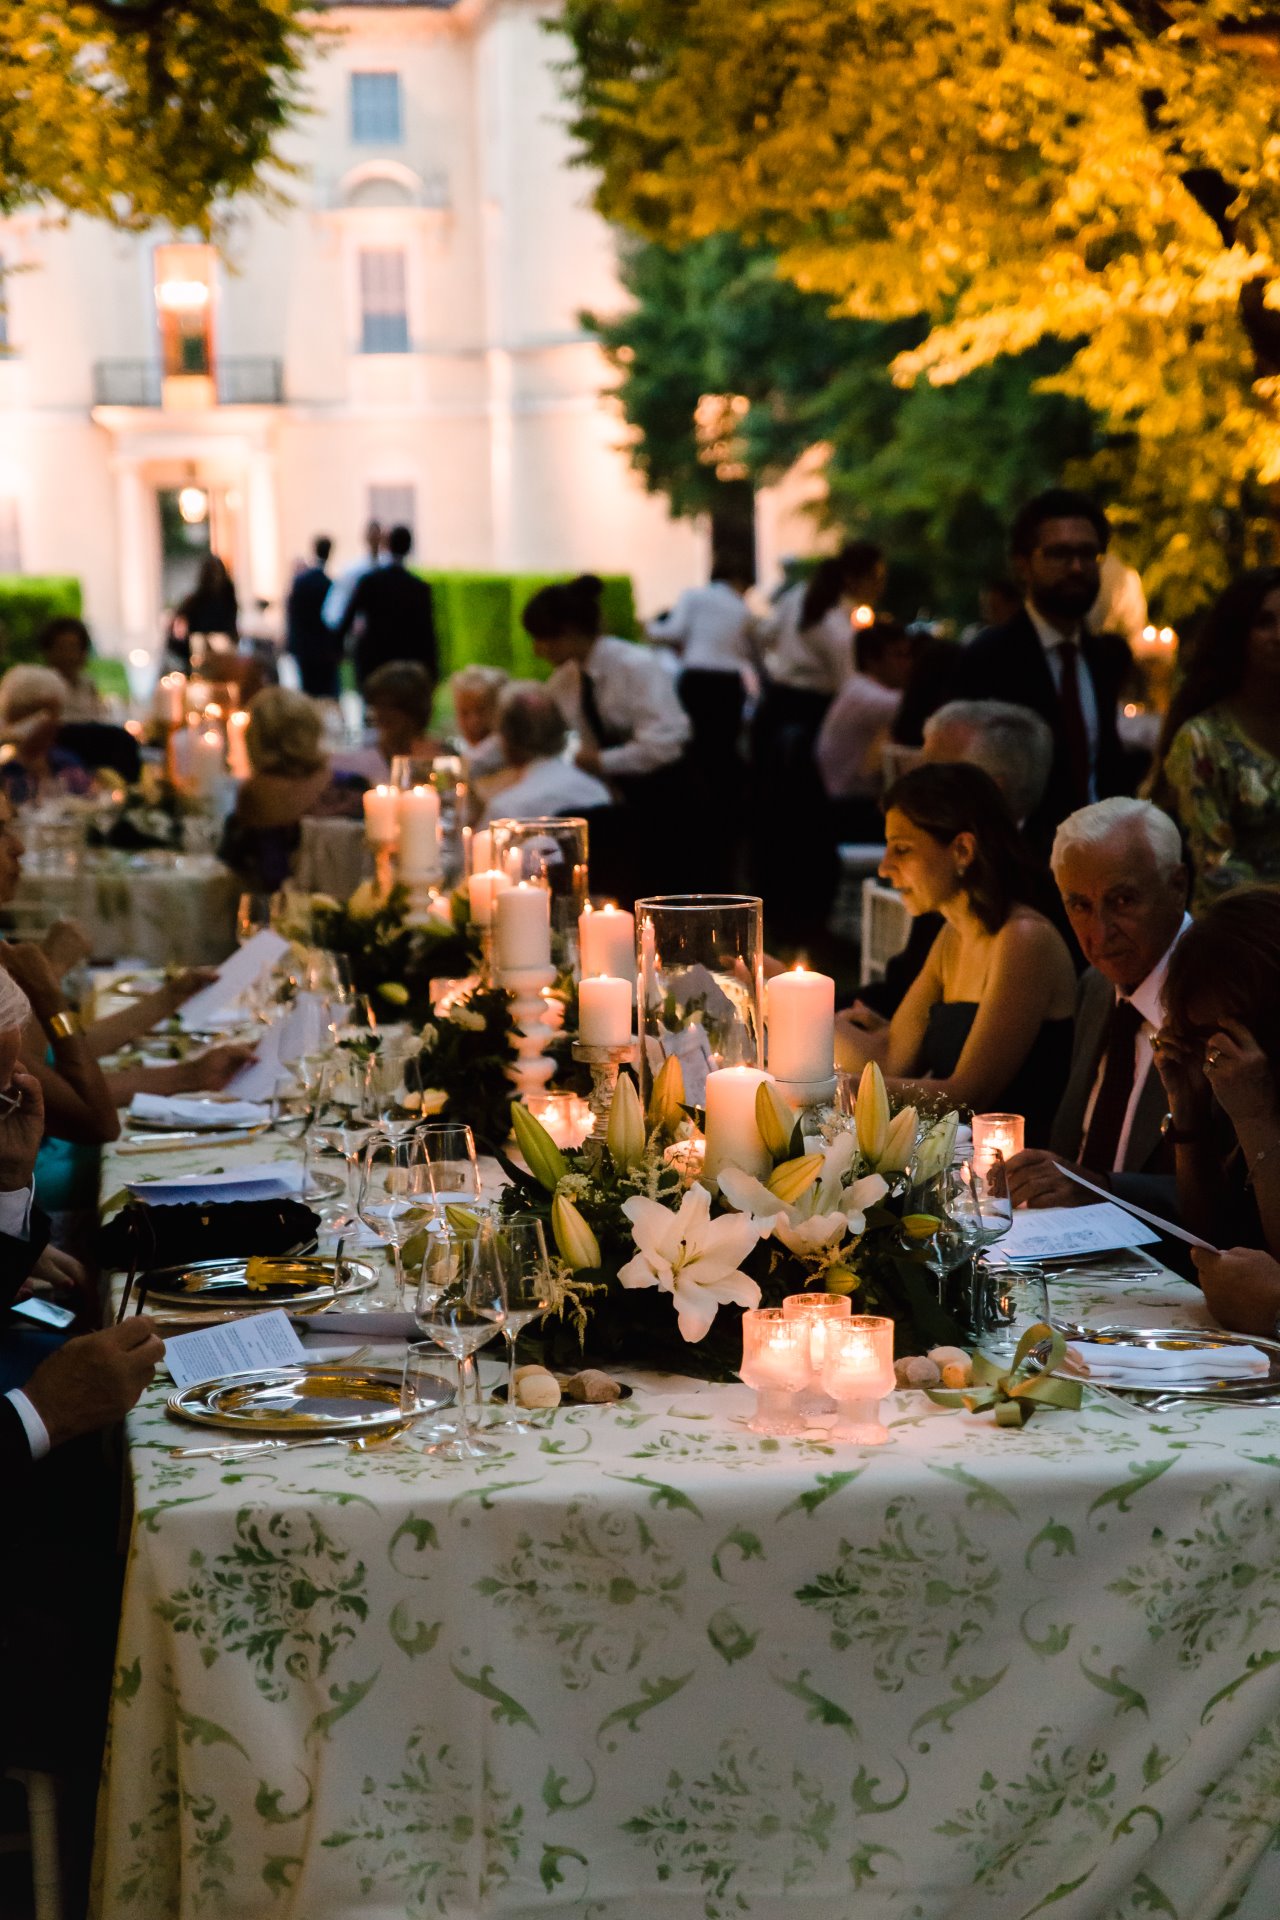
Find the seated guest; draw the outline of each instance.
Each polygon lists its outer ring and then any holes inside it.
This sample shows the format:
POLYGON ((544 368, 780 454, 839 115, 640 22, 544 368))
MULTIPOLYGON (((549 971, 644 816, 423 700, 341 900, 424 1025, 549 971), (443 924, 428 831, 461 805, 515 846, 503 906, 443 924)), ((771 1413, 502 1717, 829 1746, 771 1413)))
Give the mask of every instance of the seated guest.
POLYGON ((513 682, 506 687, 499 704, 498 731, 505 761, 515 777, 487 803, 481 820, 485 825, 493 818, 527 819, 579 814, 611 805, 611 795, 604 783, 564 757, 568 734, 560 709, 544 686, 531 682, 513 682))
POLYGON ((1192 1231, 1216 1247, 1252 1245, 1280 1256, 1280 888, 1245 888, 1223 897, 1181 936, 1170 959, 1164 995, 1166 1023, 1157 1036, 1155 1057, 1167 1098, 1182 1220, 1192 1231))
POLYGON ((17 807, 57 793, 88 794, 94 786, 93 776, 78 757, 56 744, 64 713, 66 685, 61 674, 48 667, 21 665, 10 668, 0 680, 0 742, 6 743, 9 756, 0 761, 0 788, 17 807))
POLYGON ((391 661, 375 669, 364 683, 363 694, 368 719, 376 730, 379 748, 389 772, 392 759, 405 755, 430 764, 441 751, 440 743, 429 735, 435 685, 426 668, 416 661, 391 661))
POLYGON ((899 891, 910 913, 939 912, 945 922, 922 969, 886 1029, 868 1034, 842 1019, 837 1025, 837 1064, 856 1073, 873 1057, 907 1099, 936 1095, 954 1105, 977 1110, 1003 1109, 1023 1113, 1033 1144, 1045 1141, 1070 1060, 1076 979, 1067 946, 1049 920, 1032 904, 1043 891, 1007 807, 991 779, 978 769, 957 764, 918 767, 896 781, 886 797, 886 853, 879 872, 899 891))
POLYGON ((833 805, 833 825, 837 841, 876 841, 882 826, 878 803, 882 787, 882 750, 888 739, 914 658, 914 643, 898 623, 885 620, 860 631, 857 641, 857 667, 846 679, 830 705, 817 736, 815 755, 825 791, 833 805))
POLYGON ((1070 1075, 1049 1136, 1051 1151, 1029 1150, 1008 1162, 1010 1189, 1016 1203, 1037 1206, 1088 1204, 1097 1198, 1061 1171, 1064 1164, 1074 1166, 1092 1181, 1169 1218, 1178 1204, 1172 1152, 1160 1132, 1166 1109, 1165 1091, 1153 1063, 1152 1042, 1165 1020, 1164 988, 1171 957, 1192 922, 1185 911, 1188 881, 1176 825, 1148 801, 1115 796, 1074 813, 1057 830, 1051 863, 1069 921, 1089 965, 1079 982, 1075 1037, 1070 1075))
POLYGON ((251 703, 245 738, 251 773, 239 788, 235 809, 226 824, 220 854, 249 890, 270 893, 283 886, 300 839, 300 824, 303 818, 321 816, 361 817, 361 795, 368 784, 358 776, 333 774, 322 744, 322 714, 316 703, 302 693, 279 687, 264 688, 251 703))
POLYGON ((38 634, 37 644, 46 665, 58 673, 65 683, 62 705, 63 722, 89 722, 105 720, 107 710, 101 694, 85 672, 92 650, 89 631, 83 620, 65 614, 50 620, 38 634))
POLYGON ((465 762, 469 779, 475 781, 500 771, 503 765, 502 748, 497 732, 498 701, 510 677, 502 668, 473 664, 460 669, 451 676, 449 686, 461 756, 465 762))

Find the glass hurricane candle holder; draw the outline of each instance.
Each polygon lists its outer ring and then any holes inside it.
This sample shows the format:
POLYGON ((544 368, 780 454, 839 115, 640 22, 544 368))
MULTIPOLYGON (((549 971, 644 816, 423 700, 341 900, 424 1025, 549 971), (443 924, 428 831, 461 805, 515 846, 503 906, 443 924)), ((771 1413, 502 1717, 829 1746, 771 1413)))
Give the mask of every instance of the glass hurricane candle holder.
POLYGON ((819 1383, 820 1373, 825 1351, 825 1330, 829 1324, 850 1318, 852 1310, 850 1296, 826 1292, 804 1292, 785 1297, 783 1301, 784 1316, 805 1322, 810 1330, 810 1352, 814 1378, 800 1395, 800 1410, 811 1416, 835 1412, 835 1402, 822 1389, 819 1383))
POLYGON ((974 1167, 979 1174, 986 1175, 998 1156, 1006 1162, 1015 1155, 1023 1151, 1025 1126, 1023 1115, 1006 1113, 973 1114, 972 1121, 972 1158, 974 1167))
POLYGON ((497 819, 489 830, 491 863, 515 885, 522 880, 546 884, 551 896, 552 961, 558 972, 576 972, 578 956, 578 922, 588 899, 588 822, 583 818, 565 816, 521 820, 497 819))
POLYGON ((774 1436, 802 1433, 806 1421, 796 1406, 796 1396, 811 1380, 810 1327, 807 1319, 786 1316, 780 1308, 762 1308, 745 1311, 742 1318, 743 1352, 741 1379, 756 1390, 757 1406, 748 1424, 753 1431, 774 1436))
POLYGON ((652 1084, 668 1056, 679 1057, 688 1105, 705 1106, 707 1074, 725 1067, 763 1068, 763 966, 762 901, 755 896, 706 894, 650 897, 636 902, 642 1099, 647 1103, 652 1084))
POLYGON ((882 1420, 880 1402, 895 1386, 893 1359, 893 1322, 885 1316, 852 1315, 847 1319, 828 1319, 823 1329, 824 1350, 820 1373, 821 1384, 836 1404, 836 1419, 830 1437, 863 1445, 882 1444, 888 1436, 882 1420))

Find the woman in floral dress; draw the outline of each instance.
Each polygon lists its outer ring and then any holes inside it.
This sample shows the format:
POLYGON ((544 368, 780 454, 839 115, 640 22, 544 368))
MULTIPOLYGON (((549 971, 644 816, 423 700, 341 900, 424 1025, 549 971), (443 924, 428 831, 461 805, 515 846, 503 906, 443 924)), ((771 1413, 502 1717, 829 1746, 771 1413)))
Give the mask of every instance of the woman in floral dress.
POLYGON ((1237 886, 1280 881, 1280 568, 1266 568, 1244 575, 1222 595, 1197 639, 1185 678, 1167 715, 1152 783, 1153 792, 1179 821, 1186 837, 1194 876, 1193 908, 1198 912, 1237 886))

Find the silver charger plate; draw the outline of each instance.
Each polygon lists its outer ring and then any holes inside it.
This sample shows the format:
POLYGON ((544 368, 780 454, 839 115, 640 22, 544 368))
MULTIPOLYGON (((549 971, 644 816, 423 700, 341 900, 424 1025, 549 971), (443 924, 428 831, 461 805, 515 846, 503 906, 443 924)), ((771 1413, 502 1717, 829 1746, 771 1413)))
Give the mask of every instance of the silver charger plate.
POLYGON ((268 1120, 250 1122, 242 1120, 219 1123, 216 1114, 217 1103, 209 1102, 211 1110, 207 1119, 200 1122, 175 1125, 129 1117, 127 1137, 145 1136, 148 1141, 159 1140, 172 1135, 185 1141, 194 1137, 223 1138, 230 1137, 249 1138, 267 1131, 272 1123, 268 1120))
POLYGON ((334 1283, 334 1262, 316 1257, 292 1256, 277 1263, 294 1272, 306 1268, 314 1274, 313 1285, 297 1284, 289 1280, 252 1288, 246 1279, 247 1261, 242 1258, 193 1263, 185 1268, 168 1270, 149 1278, 146 1289, 147 1303, 202 1313, 209 1308, 228 1315, 285 1308, 291 1313, 312 1314, 376 1285, 377 1273, 368 1262, 346 1257, 341 1262, 340 1285, 334 1283))
POLYGON ((1268 1356, 1269 1372, 1244 1378, 1216 1376, 1193 1382, 1152 1379, 1150 1386, 1114 1385, 1109 1382, 1100 1383, 1109 1392, 1141 1398, 1174 1394, 1181 1398, 1239 1398, 1246 1401, 1256 1396, 1273 1394, 1280 1390, 1280 1342, 1260 1337, 1204 1329, 1099 1327, 1060 1327, 1069 1340, 1083 1340, 1104 1345, 1202 1353, 1242 1346, 1254 1348, 1268 1356))
MULTIPOLYGON (((248 1434, 266 1434, 300 1438, 343 1432, 376 1432, 403 1424, 400 1371, 320 1363, 233 1375, 191 1386, 169 1395, 167 1412, 190 1423, 248 1434)), ((418 1412, 449 1404, 454 1392, 444 1381, 424 1376, 418 1384, 418 1412)))

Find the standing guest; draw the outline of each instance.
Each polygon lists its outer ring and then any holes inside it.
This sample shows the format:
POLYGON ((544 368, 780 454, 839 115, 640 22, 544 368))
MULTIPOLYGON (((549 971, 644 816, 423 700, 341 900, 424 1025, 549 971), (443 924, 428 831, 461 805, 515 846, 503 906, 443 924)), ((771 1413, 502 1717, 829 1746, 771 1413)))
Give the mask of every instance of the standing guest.
POLYGON ((251 704, 245 738, 251 773, 238 789, 235 809, 227 821, 219 854, 250 891, 272 893, 284 884, 300 839, 302 818, 320 816, 361 817, 361 796, 367 784, 360 776, 334 774, 323 746, 320 708, 303 693, 273 686, 258 693, 251 704))
POLYGON ((601 780, 564 757, 568 734, 561 711, 548 689, 535 682, 510 682, 500 700, 498 722, 505 763, 515 777, 487 803, 481 818, 483 825, 495 818, 526 819, 580 814, 610 806, 613 796, 601 780))
POLYGON ((1194 903, 1198 912, 1233 887, 1280 879, 1280 567, 1249 572, 1227 589, 1213 608, 1194 645, 1185 678, 1173 698, 1162 731, 1152 783, 1153 794, 1175 814, 1187 837, 1194 878, 1194 903))
POLYGON ((374 669, 391 661, 415 661, 425 669, 434 684, 438 678, 438 656, 432 592, 428 583, 409 571, 406 563, 413 541, 408 526, 393 526, 387 540, 388 564, 366 573, 357 583, 337 632, 343 635, 354 629, 356 678, 361 691, 374 669))
POLYGON ((1070 815, 1056 834, 1051 863, 1070 924, 1089 965, 1079 984, 1075 1041, 1069 1077, 1053 1123, 1049 1151, 1029 1150, 1008 1162, 1010 1187, 1015 1203, 1036 1207, 1090 1203, 1096 1198, 1061 1170, 1069 1165, 1096 1183, 1168 1217, 1178 1204, 1172 1152, 1162 1134, 1166 1097, 1153 1060, 1152 1043, 1165 1022, 1164 987, 1174 949, 1192 924, 1186 909, 1188 878, 1176 823, 1146 800, 1114 796, 1070 815))
POLYGON ((1124 790, 1124 759, 1116 723, 1119 694, 1133 663, 1126 643, 1116 635, 1090 633, 1084 621, 1100 590, 1100 563, 1111 533, 1105 514, 1089 496, 1059 487, 1036 496, 1018 514, 1011 532, 1012 557, 1026 596, 1025 609, 1011 620, 982 634, 958 655, 958 692, 963 696, 1004 699, 1033 709, 1049 723, 1054 737, 1054 758, 1045 799, 1027 826, 1032 845, 1047 848, 1059 823, 1079 806, 1124 790))
POLYGON ((334 543, 326 536, 318 536, 313 543, 314 562, 298 572, 291 587, 286 606, 286 647, 298 663, 302 690, 314 699, 334 699, 338 698, 341 646, 321 615, 333 582, 326 568, 334 543))
POLYGON ((1062 937, 1033 903, 1044 889, 994 782, 979 769, 957 764, 918 767, 896 781, 886 797, 886 853, 879 872, 900 892, 910 913, 939 912, 945 921, 926 962, 886 1029, 868 1034, 842 1018, 837 1024, 837 1064, 856 1073, 871 1059, 878 1059, 891 1085, 909 1100, 936 1096, 953 1105, 978 1110, 1021 1111, 1033 1144, 1045 1141, 1070 1059, 1076 988, 1072 962, 1062 937))
POLYGON ((168 639, 170 650, 189 663, 191 656, 190 642, 192 635, 225 635, 235 645, 239 639, 237 595, 230 572, 221 558, 211 553, 205 556, 200 568, 195 589, 178 606, 171 621, 168 639))
POLYGON ((730 801, 741 786, 739 743, 747 694, 755 676, 757 620, 744 598, 754 583, 751 569, 742 562, 729 560, 717 564, 707 585, 684 590, 671 610, 647 624, 650 638, 675 650, 681 663, 677 690, 693 727, 693 753, 709 784, 730 801))
POLYGON ((92 722, 105 720, 107 711, 105 702, 86 672, 92 649, 90 633, 84 622, 74 616, 60 615, 47 622, 37 637, 37 645, 46 665, 60 675, 66 685, 61 706, 63 722, 92 722))
POLYGON ((472 664, 458 670, 451 677, 448 685, 462 757, 466 763, 468 777, 474 780, 498 773, 503 767, 502 747, 497 731, 497 716, 500 697, 509 680, 508 673, 497 667, 472 664))
POLYGON ((853 670, 853 611, 861 606, 875 611, 888 574, 882 549, 873 542, 850 542, 835 556, 820 562, 806 582, 799 582, 781 596, 761 637, 765 648, 765 670, 769 687, 819 697, 815 700, 785 703, 788 712, 808 714, 815 734, 827 704, 853 670))
POLYGON ((322 615, 325 625, 335 634, 344 630, 344 622, 351 599, 359 582, 370 572, 382 564, 384 559, 384 533, 379 522, 371 519, 364 530, 365 554, 348 568, 331 584, 323 604, 322 615))
POLYGON ((0 761, 0 789, 16 807, 59 793, 88 794, 94 786, 92 773, 76 755, 56 743, 63 717, 66 684, 61 674, 48 667, 20 665, 9 668, 0 681, 0 736, 7 744, 7 757, 0 761))
POLYGON ((858 665, 836 695, 819 730, 815 752, 826 795, 836 804, 834 823, 837 840, 876 841, 882 825, 877 802, 882 789, 882 749, 888 741, 916 651, 909 635, 894 621, 880 621, 858 634, 858 665))
POLYGON ((630 871, 638 893, 660 884, 675 890, 692 881, 695 865, 687 803, 689 788, 685 759, 692 728, 666 667, 650 648, 602 633, 602 580, 587 574, 566 583, 544 587, 526 604, 521 617, 537 654, 555 669, 546 685, 566 724, 580 739, 574 764, 604 783, 624 802, 629 827, 630 871))
POLYGON ((376 731, 379 750, 385 763, 384 778, 388 777, 393 758, 407 756, 424 761, 435 760, 442 746, 429 733, 436 686, 425 668, 417 662, 396 660, 384 664, 371 673, 363 689, 367 717, 376 731))

